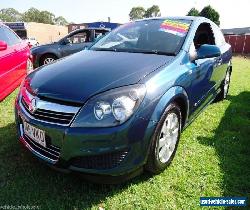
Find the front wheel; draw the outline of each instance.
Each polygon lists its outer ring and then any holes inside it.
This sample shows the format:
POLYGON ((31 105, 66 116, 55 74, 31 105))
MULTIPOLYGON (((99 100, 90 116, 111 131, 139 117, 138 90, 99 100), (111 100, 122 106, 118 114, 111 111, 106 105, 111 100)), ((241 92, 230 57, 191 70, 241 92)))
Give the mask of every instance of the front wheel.
POLYGON ((179 107, 176 103, 172 103, 168 105, 158 124, 158 125, 152 139, 152 142, 146 166, 146 170, 154 174, 157 174, 164 170, 171 162, 175 154, 179 140, 181 131, 181 112, 179 107))
POLYGON ((52 63, 58 58, 56 56, 51 54, 46 54, 48 55, 44 55, 41 59, 40 65, 47 65, 52 63))

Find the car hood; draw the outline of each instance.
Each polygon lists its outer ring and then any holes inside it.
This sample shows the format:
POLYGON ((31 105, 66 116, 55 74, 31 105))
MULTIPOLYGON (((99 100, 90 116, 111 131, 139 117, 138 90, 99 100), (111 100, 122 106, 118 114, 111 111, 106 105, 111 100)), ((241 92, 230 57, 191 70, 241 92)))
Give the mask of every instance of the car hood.
POLYGON ((52 64, 44 66, 30 74, 30 84, 32 88, 37 94, 37 95, 52 99, 61 100, 69 102, 84 103, 87 99, 96 94, 113 88, 134 84, 139 81, 148 74, 165 64, 170 62, 175 57, 171 56, 148 54, 120 52, 110 52, 86 50, 63 59, 59 60, 52 64))

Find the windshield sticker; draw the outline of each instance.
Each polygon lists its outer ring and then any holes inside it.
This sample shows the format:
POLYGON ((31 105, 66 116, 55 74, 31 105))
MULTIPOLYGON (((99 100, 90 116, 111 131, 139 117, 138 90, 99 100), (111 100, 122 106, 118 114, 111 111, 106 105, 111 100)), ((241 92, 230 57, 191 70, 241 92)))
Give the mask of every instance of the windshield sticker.
POLYGON ((191 23, 187 23, 177 20, 168 20, 170 19, 163 21, 161 25, 160 26, 160 31, 162 31, 174 34, 178 36, 182 36, 181 37, 185 36, 188 31, 190 24, 191 23))

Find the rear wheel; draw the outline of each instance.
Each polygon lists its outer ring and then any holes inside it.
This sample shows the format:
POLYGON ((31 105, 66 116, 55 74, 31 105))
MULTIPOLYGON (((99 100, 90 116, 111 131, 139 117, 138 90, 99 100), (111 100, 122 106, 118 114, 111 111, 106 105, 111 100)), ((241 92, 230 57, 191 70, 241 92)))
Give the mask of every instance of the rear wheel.
POLYGON ((181 113, 180 109, 177 104, 171 103, 166 109, 156 129, 155 133, 153 137, 149 155, 147 164, 145 169, 154 174, 157 174, 164 170, 171 162, 175 154, 179 140, 181 131, 181 113))
POLYGON ((216 101, 221 101, 225 99, 227 98, 225 97, 227 97, 230 85, 230 83, 231 73, 230 68, 229 68, 226 73, 226 75, 221 86, 221 90, 219 94, 217 96, 215 100, 216 101))
POLYGON ((48 55, 45 55, 41 58, 40 65, 47 65, 53 63, 56 59, 57 61, 57 57, 56 56, 51 54, 46 54, 48 55))

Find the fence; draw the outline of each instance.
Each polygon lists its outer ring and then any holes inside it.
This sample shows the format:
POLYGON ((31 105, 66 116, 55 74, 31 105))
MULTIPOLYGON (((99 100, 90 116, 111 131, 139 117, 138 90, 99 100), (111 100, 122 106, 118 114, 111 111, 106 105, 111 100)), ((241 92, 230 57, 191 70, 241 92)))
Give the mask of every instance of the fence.
POLYGON ((228 43, 231 44, 233 53, 250 54, 250 35, 225 35, 225 38, 228 43))

